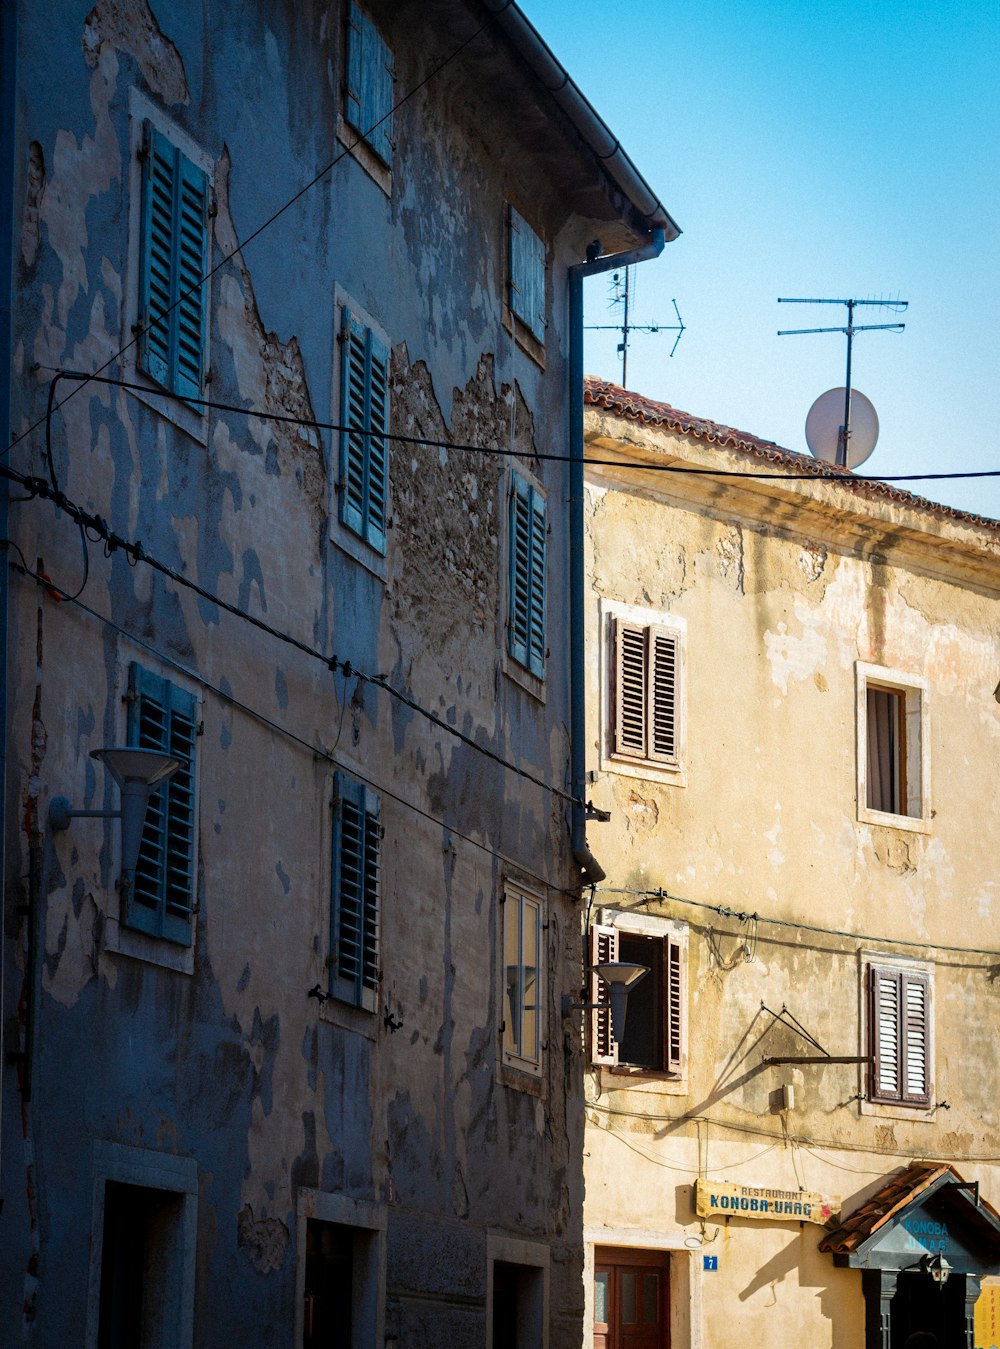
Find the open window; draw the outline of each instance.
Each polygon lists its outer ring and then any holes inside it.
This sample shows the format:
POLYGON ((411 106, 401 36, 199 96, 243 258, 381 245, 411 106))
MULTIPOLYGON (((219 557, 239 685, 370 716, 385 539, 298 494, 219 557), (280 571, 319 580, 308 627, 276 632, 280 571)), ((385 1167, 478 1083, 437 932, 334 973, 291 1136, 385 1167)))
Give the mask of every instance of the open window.
POLYGON ((863 821, 919 830, 927 828, 930 817, 929 790, 929 752, 926 680, 902 676, 886 668, 857 663, 858 776, 858 818, 863 821))
POLYGON ((678 1078, 685 1072, 687 995, 686 988, 686 939, 676 931, 636 931, 599 923, 591 929, 591 965, 621 960, 646 966, 650 972, 629 989, 625 1030, 621 1042, 613 1039, 608 988, 596 973, 592 974, 591 1001, 598 1005, 591 1015, 591 1060, 596 1064, 643 1070, 678 1078))

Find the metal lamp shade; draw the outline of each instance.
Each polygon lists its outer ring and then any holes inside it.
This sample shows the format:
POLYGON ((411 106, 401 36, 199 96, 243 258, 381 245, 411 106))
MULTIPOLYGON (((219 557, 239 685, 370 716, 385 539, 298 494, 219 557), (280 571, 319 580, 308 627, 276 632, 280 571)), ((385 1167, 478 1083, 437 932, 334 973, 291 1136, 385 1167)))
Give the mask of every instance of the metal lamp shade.
POLYGON ((146 812, 150 796, 183 766, 183 759, 156 750, 135 748, 104 748, 92 752, 92 756, 102 761, 120 788, 121 796, 121 827, 122 869, 125 876, 130 877, 135 868, 139 855, 146 812))
POLYGON ((614 1039, 620 1043, 624 1037, 626 1020, 627 1004, 629 992, 649 971, 649 967, 629 962, 603 962, 593 967, 608 988, 611 1012, 612 1034, 614 1039))

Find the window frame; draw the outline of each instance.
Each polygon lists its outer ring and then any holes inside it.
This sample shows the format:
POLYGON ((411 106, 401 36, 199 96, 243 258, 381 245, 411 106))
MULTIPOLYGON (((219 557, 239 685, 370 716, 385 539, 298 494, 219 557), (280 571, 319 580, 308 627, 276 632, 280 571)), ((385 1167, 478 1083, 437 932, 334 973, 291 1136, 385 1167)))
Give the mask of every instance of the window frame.
POLYGON ((183 947, 192 947, 197 908, 196 871, 198 823, 198 740, 201 734, 199 697, 174 680, 133 660, 128 668, 126 743, 130 746, 157 749, 187 759, 188 769, 182 768, 149 796, 137 865, 130 879, 123 876, 121 915, 122 925, 149 937, 183 947), (183 887, 171 879, 171 869, 176 875, 183 832, 188 831, 183 887), (157 711, 163 716, 163 734, 155 735, 157 711), (181 888, 186 891, 188 903, 183 906, 177 897, 181 888), (160 829, 157 818, 162 819, 162 842, 156 836, 160 829))
POLYGON ((864 1089, 866 1104, 875 1107, 889 1107, 894 1111, 901 1109, 919 1112, 918 1117, 926 1117, 933 1107, 934 1093, 934 1020, 933 969, 928 965, 873 956, 864 961, 862 982, 864 1011, 864 1052, 873 1058, 866 1066, 864 1089), (906 995, 908 988, 924 989, 922 1010, 923 1030, 921 1045, 925 1070, 924 1090, 907 1090, 910 1049, 905 1015, 906 995), (895 1065, 895 1085, 883 1088, 879 1081, 882 1064, 879 1047, 883 1039, 880 1008, 882 1004, 880 981, 894 982, 896 986, 895 1065))
POLYGON ((367 12, 352 1, 345 9, 342 31, 342 73, 336 138, 349 150, 350 156, 389 198, 392 194, 392 173, 395 145, 393 132, 395 117, 395 62, 393 50, 367 12), (357 65, 366 61, 377 62, 381 54, 383 68, 388 72, 387 80, 372 78, 372 66, 366 72, 358 72, 357 65), (373 98, 378 108, 365 113, 373 98), (384 111, 390 113, 387 121, 380 121, 384 111), (360 92, 353 88, 352 81, 361 84, 360 92))
POLYGON ((591 969, 589 1002, 595 1005, 589 1016, 589 1061, 592 1067, 604 1067, 615 1073, 654 1079, 684 1085, 687 1075, 689 1016, 689 933, 684 923, 651 915, 620 914, 612 910, 600 910, 590 930, 588 945, 591 969), (658 1011, 663 1023, 658 1029, 661 1052, 658 1066, 620 1062, 618 1044, 611 1035, 609 997, 606 986, 592 966, 617 959, 620 936, 660 942, 661 982, 658 1011))
MULTIPOLYGON (((143 150, 146 124, 150 125, 206 177, 208 212, 204 242, 205 274, 209 271, 214 243, 214 164, 211 157, 139 90, 133 87, 129 92, 129 163, 127 177, 128 205, 128 238, 124 302, 121 309, 122 374, 136 387, 133 391, 137 397, 200 445, 207 446, 211 419, 208 409, 189 402, 152 377, 143 366, 137 334, 140 326, 143 259, 143 187, 144 167, 143 150)), ((201 398, 211 376, 212 283, 210 277, 201 288, 203 323, 202 379, 201 398)))
MULTIPOLYGON (((601 770, 681 787, 687 784, 686 746, 687 724, 687 623, 685 618, 660 610, 600 598, 599 605, 601 708, 601 770), (621 751, 618 742, 617 727, 618 637, 622 630, 642 630, 644 646, 644 673, 647 681, 653 672, 648 669, 648 648, 655 635, 673 642, 674 663, 673 724, 674 750, 672 757, 647 757, 621 751)), ((646 744, 655 728, 646 717, 649 706, 648 701, 643 711, 646 744)))
POLYGON ((507 672, 525 681, 530 690, 541 696, 544 689, 548 654, 547 631, 548 548, 549 528, 546 493, 537 483, 522 472, 511 470, 506 481, 506 535, 507 557, 503 650, 507 672))
POLYGON ((881 825, 913 832, 929 832, 931 822, 929 696, 928 681, 922 676, 904 674, 886 667, 858 661, 856 665, 856 766, 857 818, 862 823, 881 825), (903 741, 900 751, 904 766, 906 813, 899 813, 880 810, 868 805, 869 755, 869 690, 901 695, 903 741))
POLYGON ((540 891, 514 881, 508 881, 499 895, 498 954, 498 1032, 501 1062, 505 1066, 538 1078, 542 1073, 547 1042, 546 1032, 547 916, 546 898, 540 891), (522 972, 524 965, 524 917, 526 910, 534 914, 534 939, 536 952, 534 1006, 536 1020, 533 1050, 526 1052, 522 1031, 528 988, 522 972), (509 1008, 510 985, 508 947, 512 931, 512 916, 517 913, 517 968, 522 990, 518 1008, 519 1023, 515 1023, 509 1008))
POLYGON ((382 874, 383 864, 381 798, 366 784, 339 771, 335 774, 331 804, 332 813, 328 979, 328 993, 331 998, 368 1012, 377 1011, 381 969, 382 874), (352 960, 341 956, 344 925, 348 916, 354 926, 359 953, 352 960), (351 870, 345 874, 345 863, 354 860, 353 874, 359 877, 359 884, 351 885, 351 870), (359 841, 350 853, 345 854, 345 845, 359 835, 359 841), (345 805, 360 818, 345 819, 345 805), (350 897, 351 911, 344 903, 350 897))

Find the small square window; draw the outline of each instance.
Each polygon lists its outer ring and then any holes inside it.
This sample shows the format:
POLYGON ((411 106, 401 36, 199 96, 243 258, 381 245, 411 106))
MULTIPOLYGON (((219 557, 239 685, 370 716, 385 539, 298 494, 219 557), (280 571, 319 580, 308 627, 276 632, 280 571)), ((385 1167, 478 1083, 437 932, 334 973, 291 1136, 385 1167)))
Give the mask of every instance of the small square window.
POLYGON ((544 969, 543 928, 543 903, 540 897, 516 887, 507 887, 502 902, 502 924, 503 980, 501 994, 502 1043, 504 1063, 537 1073, 541 1066, 544 969))
POLYGON ((929 760, 926 683, 922 679, 903 677, 887 668, 857 664, 858 773, 858 817, 867 823, 890 823, 900 828, 925 829, 930 815, 928 786, 929 760))
POLYGON ((928 970, 871 964, 868 968, 868 1052, 872 1057, 869 1072, 868 1095, 872 1101, 921 1107, 931 1105, 932 1041, 931 980, 928 970))
POLYGON ((197 698, 169 680, 133 663, 129 673, 127 744, 168 753, 182 760, 182 767, 150 797, 145 818, 139 855, 133 875, 124 878, 124 921, 127 926, 187 947, 192 940, 195 835, 196 829, 196 741, 198 733, 197 698))
POLYGON ((346 77, 344 96, 344 121, 356 131, 384 165, 390 166, 392 161, 392 116, 394 92, 394 76, 392 52, 382 38, 371 19, 354 3, 348 6, 346 77))
POLYGON ((509 520, 508 617, 507 629, 509 656, 538 679, 544 679, 546 652, 545 606, 546 594, 546 551, 547 531, 545 498, 537 488, 515 473, 511 478, 509 520))
POLYGON ((330 995, 372 1012, 376 1009, 379 974, 379 952, 381 849, 380 799, 367 787, 338 773, 335 778, 333 831, 330 995))

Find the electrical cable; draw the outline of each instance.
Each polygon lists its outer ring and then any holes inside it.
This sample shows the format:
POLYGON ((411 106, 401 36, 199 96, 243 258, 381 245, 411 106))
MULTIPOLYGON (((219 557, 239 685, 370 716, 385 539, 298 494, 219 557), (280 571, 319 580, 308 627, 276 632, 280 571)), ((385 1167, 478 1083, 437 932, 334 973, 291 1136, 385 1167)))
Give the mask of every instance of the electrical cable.
POLYGON ((601 887, 601 894, 623 894, 643 897, 647 901, 652 899, 667 900, 713 912, 724 917, 733 917, 744 923, 753 918, 758 923, 766 923, 819 934, 836 936, 865 943, 876 943, 894 946, 906 946, 924 950, 956 954, 981 955, 1000 961, 1000 950, 957 946, 892 937, 887 937, 836 929, 804 923, 789 919, 767 917, 756 913, 751 915, 735 910, 725 905, 716 905, 674 895, 661 888, 641 890, 628 888, 601 887))
MULTIPOLYGON (((935 473, 915 473, 885 476, 865 475, 817 463, 817 468, 806 472, 731 470, 586 457, 586 465, 637 471, 718 478, 832 482, 844 484, 873 484, 918 481, 956 480, 1000 477, 1000 469, 935 473)), ((367 430, 347 424, 242 407, 222 401, 184 396, 182 401, 217 411, 320 430, 347 432, 362 438, 376 437, 405 445, 565 464, 573 462, 571 456, 549 452, 522 451, 407 435, 400 433, 367 430)), ((147 385, 123 379, 60 369, 60 377, 86 383, 102 383, 141 393, 147 398, 154 393, 168 400, 172 397, 167 391, 151 390, 147 385)), ((41 370, 54 367, 38 366, 41 370)))
MULTIPOLYGON (((6 543, 18 552, 22 562, 8 564, 15 570, 43 585, 53 599, 74 603, 75 607, 209 692, 217 696, 221 702, 236 709, 305 750, 314 757, 344 769, 378 793, 483 852, 487 857, 513 868, 554 893, 563 894, 575 901, 579 897, 577 891, 567 889, 531 871, 522 863, 491 847, 427 811, 369 776, 353 762, 343 764, 335 755, 340 736, 340 730, 332 748, 327 749, 310 742, 210 681, 206 677, 100 613, 85 603, 63 593, 46 574, 35 571, 28 566, 18 545, 9 540, 0 540, 0 544, 6 543)), ((346 697, 342 701, 342 710, 346 703, 346 697)))
POLYGON ((102 517, 85 511, 59 491, 54 491, 45 479, 28 477, 5 465, 0 465, 0 476, 16 481, 39 497, 49 500, 78 523, 89 527, 104 541, 106 556, 120 549, 134 564, 142 562, 169 579, 278 640, 323 664, 334 673, 339 668, 348 678, 352 675, 381 689, 435 726, 506 769, 565 801, 585 808, 587 803, 504 758, 420 704, 389 683, 387 676, 369 674, 355 667, 352 662, 339 660, 282 631, 208 590, 148 553, 140 541, 131 541, 113 531, 102 517))
MULTIPOLYGON (((101 365, 91 378, 99 374, 135 345, 155 323, 159 324, 205 284, 218 271, 257 238, 318 183, 347 156, 353 157, 353 151, 366 142, 373 132, 392 116, 454 60, 515 1, 506 0, 502 6, 489 14, 484 22, 467 38, 398 100, 388 111, 347 146, 267 219, 241 240, 214 266, 144 328, 141 324, 136 325, 132 338, 101 365)), ((0 450, 0 458, 6 455, 41 425, 41 418, 0 450)), ((76 386, 57 406, 61 408, 79 391, 83 384, 76 386)))

